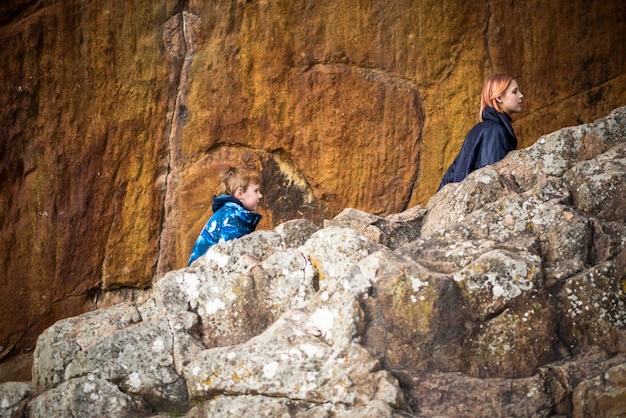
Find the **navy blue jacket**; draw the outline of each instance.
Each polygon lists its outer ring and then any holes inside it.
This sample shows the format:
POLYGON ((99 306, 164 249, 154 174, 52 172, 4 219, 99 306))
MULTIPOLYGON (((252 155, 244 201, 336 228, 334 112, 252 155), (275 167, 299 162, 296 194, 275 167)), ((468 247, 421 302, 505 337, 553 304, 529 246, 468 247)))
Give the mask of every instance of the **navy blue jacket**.
POLYGON ((444 175, 438 189, 439 190, 449 183, 460 182, 473 171, 501 160, 511 151, 517 147, 517 140, 510 122, 510 117, 505 113, 501 113, 492 107, 486 107, 482 113, 483 121, 475 125, 467 135, 458 155, 444 175))
POLYGON ((254 231, 261 218, 260 214, 246 210, 239 200, 229 195, 222 195, 213 198, 212 208, 214 212, 213 216, 206 223, 197 239, 187 264, 191 265, 196 259, 205 254, 210 247, 217 243, 239 238, 254 231))

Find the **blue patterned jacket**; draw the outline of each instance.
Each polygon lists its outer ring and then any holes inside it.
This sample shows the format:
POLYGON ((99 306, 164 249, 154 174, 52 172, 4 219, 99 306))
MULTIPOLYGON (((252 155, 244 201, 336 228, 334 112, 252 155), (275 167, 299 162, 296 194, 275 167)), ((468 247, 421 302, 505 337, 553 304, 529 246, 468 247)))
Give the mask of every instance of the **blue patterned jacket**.
POLYGON ((260 214, 246 210, 239 200, 229 195, 222 195, 213 198, 213 203, 212 208, 214 213, 205 225, 197 239, 187 265, 191 265, 196 259, 205 254, 210 247, 217 243, 239 238, 254 231, 261 218, 260 214))

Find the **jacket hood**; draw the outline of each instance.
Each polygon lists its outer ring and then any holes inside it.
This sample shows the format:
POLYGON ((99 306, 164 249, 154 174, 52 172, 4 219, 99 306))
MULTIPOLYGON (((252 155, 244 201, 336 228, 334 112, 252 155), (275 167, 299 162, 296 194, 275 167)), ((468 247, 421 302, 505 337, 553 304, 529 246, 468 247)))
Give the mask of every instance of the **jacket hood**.
POLYGON ((213 197, 212 209, 214 213, 218 211, 222 206, 228 202, 234 203, 242 207, 243 209, 243 204, 239 200, 232 196, 228 195, 219 195, 221 196, 217 196, 213 197))

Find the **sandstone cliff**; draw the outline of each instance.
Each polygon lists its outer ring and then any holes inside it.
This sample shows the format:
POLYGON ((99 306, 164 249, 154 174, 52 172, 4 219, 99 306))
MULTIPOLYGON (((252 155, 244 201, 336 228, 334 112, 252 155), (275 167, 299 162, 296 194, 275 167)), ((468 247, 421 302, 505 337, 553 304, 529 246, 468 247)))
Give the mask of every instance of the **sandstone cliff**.
POLYGON ((502 70, 516 74, 527 99, 523 114, 513 122, 523 149, 542 135, 566 126, 589 122, 626 103, 626 8, 622 1, 524 1, 443 2, 434 0, 248 1, 143 1, 5 0, 0 5, 0 108, 0 358, 32 352, 37 336, 53 322, 120 300, 114 289, 146 288, 168 271, 183 267, 199 228, 210 213, 210 198, 216 186, 215 175, 223 163, 242 163, 263 169, 265 185, 264 229, 269 230, 290 219, 305 218, 318 225, 349 207, 384 217, 427 202, 468 129, 475 122, 480 85, 485 74, 502 70))
POLYGON ((6 417, 77 416, 141 416, 230 417, 234 416, 311 417, 619 417, 626 413, 626 106, 593 123, 564 129, 540 138, 532 147, 511 153, 503 161, 474 172, 462 183, 445 186, 425 207, 416 206, 401 213, 383 217, 348 208, 321 227, 301 218, 213 247, 190 267, 169 272, 137 303, 124 303, 59 321, 40 335, 34 354, 32 382, 0 383, 0 401, 6 417))

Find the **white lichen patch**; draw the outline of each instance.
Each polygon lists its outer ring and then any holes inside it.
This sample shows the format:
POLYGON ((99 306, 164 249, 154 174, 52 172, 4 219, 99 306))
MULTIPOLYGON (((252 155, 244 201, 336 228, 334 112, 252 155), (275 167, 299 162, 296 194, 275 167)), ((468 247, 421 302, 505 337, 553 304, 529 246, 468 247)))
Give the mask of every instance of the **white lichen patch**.
POLYGON ((155 352, 160 352, 164 350, 165 349, 165 345, 164 341, 160 338, 158 338, 154 340, 152 344, 152 350, 155 352))
POLYGON ((423 281, 418 278, 413 278, 412 281, 412 286, 413 292, 417 292, 422 288, 428 285, 429 284, 428 281, 423 281))
POLYGON ((95 384, 91 383, 85 383, 83 386, 83 391, 84 393, 88 393, 92 392, 96 389, 95 384))
POLYGON ((301 344, 299 347, 300 350, 306 354, 309 358, 316 357, 321 358, 324 356, 324 352, 320 347, 310 344, 301 344))
POLYGON ((504 288, 498 284, 497 284, 493 286, 492 291, 493 295, 497 298, 502 297, 505 292, 504 288))
POLYGON ((271 379, 275 377, 277 371, 279 366, 278 362, 274 361, 264 365, 263 370, 263 377, 266 379, 271 379))
POLYGON ((481 183, 486 184, 490 184, 493 180, 492 176, 490 176, 481 172, 481 175, 477 175, 477 176, 476 180, 481 183))
POLYGON ((543 167, 547 174, 556 175, 560 175, 567 167, 567 162, 562 158, 557 158, 555 153, 548 153, 543 155, 541 159, 543 167))
POLYGON ((222 268, 228 265, 230 257, 227 255, 216 251, 212 251, 212 249, 209 249, 205 255, 205 259, 210 262, 213 262, 218 265, 218 267, 222 268))
POLYGON ((137 372, 133 372, 128 376, 127 383, 129 387, 136 391, 140 389, 141 385, 141 380, 139 375, 137 372))
MULTIPOLYGON (((226 298, 232 302, 236 300, 237 299, 237 295, 229 289, 226 293, 225 296, 226 298)), ((244 288, 247 284, 248 283, 243 283, 244 288)))
POLYGON ((537 387, 535 386, 532 386, 526 396, 529 398, 533 398, 539 395, 539 391, 537 387))
POLYGON ((226 305, 225 304, 222 300, 218 299, 214 299, 210 301, 208 301, 205 305, 205 306, 204 310, 207 315, 212 315, 221 310, 225 309, 226 305))
POLYGON ((199 293, 199 276, 196 274, 188 273, 184 273, 176 277, 177 284, 179 285, 181 291, 189 297, 190 303, 198 299, 199 293))
POLYGON ((334 319, 336 315, 332 310, 321 308, 315 311, 310 317, 308 325, 313 328, 320 331, 322 336, 328 339, 332 337, 332 330, 334 323, 334 319))
POLYGON ((467 280, 467 289, 473 293, 484 293, 489 292, 493 298, 500 299, 506 302, 532 290, 534 286, 535 269, 533 265, 529 265, 528 260, 521 260, 508 257, 502 253, 495 252, 482 256, 478 263, 471 266, 472 267, 457 273, 453 276, 456 282, 467 280))

